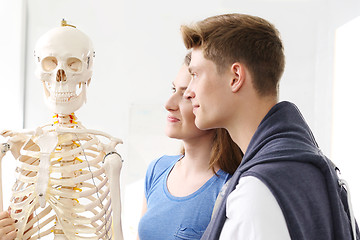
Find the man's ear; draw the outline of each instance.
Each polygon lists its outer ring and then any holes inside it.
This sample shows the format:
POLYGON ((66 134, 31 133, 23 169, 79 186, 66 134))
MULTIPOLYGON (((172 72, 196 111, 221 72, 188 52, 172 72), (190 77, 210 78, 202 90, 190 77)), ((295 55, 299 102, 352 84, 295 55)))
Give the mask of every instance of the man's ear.
POLYGON ((240 90, 240 89, 244 83, 246 75, 245 76, 245 72, 244 65, 237 62, 231 66, 232 79, 231 82, 231 86, 232 92, 236 92, 240 90))

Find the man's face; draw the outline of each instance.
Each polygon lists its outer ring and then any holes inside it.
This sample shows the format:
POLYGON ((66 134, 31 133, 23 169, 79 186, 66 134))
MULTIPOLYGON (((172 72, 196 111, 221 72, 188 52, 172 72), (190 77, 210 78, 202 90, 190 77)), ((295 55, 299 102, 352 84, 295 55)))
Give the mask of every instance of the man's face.
POLYGON ((225 123, 226 119, 229 114, 229 98, 232 93, 230 86, 231 78, 230 71, 225 70, 224 73, 219 74, 216 67, 215 63, 209 60, 205 59, 201 49, 195 48, 192 53, 191 62, 189 66, 189 71, 192 76, 191 81, 184 95, 185 97, 190 99, 192 103, 194 113, 196 117, 195 122, 196 126, 200 129, 208 129, 221 127, 225 127, 225 123))

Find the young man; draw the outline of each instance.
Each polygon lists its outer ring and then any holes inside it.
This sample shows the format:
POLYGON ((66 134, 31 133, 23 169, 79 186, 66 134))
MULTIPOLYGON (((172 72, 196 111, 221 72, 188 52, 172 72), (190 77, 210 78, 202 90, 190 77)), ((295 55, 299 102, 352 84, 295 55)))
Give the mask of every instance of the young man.
POLYGON ((192 101, 196 124, 199 129, 226 128, 234 140, 245 154, 241 164, 230 181, 219 206, 202 239, 264 239, 268 240, 299 239, 313 240, 353 239, 355 220, 351 226, 345 190, 339 185, 334 165, 322 154, 309 128, 296 106, 288 102, 278 102, 278 85, 284 69, 285 61, 282 43, 277 29, 267 21, 258 17, 240 14, 227 14, 208 18, 193 25, 182 26, 182 34, 186 48, 193 50, 189 70, 193 78, 184 95, 192 101))

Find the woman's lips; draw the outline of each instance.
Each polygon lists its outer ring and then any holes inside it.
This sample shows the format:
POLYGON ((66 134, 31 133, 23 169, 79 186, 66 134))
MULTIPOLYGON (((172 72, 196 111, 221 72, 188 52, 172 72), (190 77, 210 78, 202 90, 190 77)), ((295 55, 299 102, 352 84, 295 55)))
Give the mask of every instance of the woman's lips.
POLYGON ((168 116, 167 118, 169 122, 176 122, 181 121, 177 118, 172 116, 168 116))

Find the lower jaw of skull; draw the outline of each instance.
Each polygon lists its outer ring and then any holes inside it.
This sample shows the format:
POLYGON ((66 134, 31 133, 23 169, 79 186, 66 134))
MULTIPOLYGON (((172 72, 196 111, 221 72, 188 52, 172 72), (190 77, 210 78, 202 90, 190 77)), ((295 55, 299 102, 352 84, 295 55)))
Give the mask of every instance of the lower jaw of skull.
POLYGON ((71 94, 56 94, 54 93, 47 96, 45 94, 45 100, 46 104, 50 110, 54 113, 59 114, 70 114, 74 112, 80 108, 86 101, 86 88, 83 88, 81 92, 77 96, 75 93, 71 94))
POLYGON ((82 82, 78 83, 75 88, 74 91, 69 91, 65 92, 61 91, 57 91, 55 86, 46 81, 43 81, 44 92, 46 98, 51 98, 52 101, 60 103, 64 103, 72 101, 79 96, 83 92, 86 87, 86 83, 82 82))

